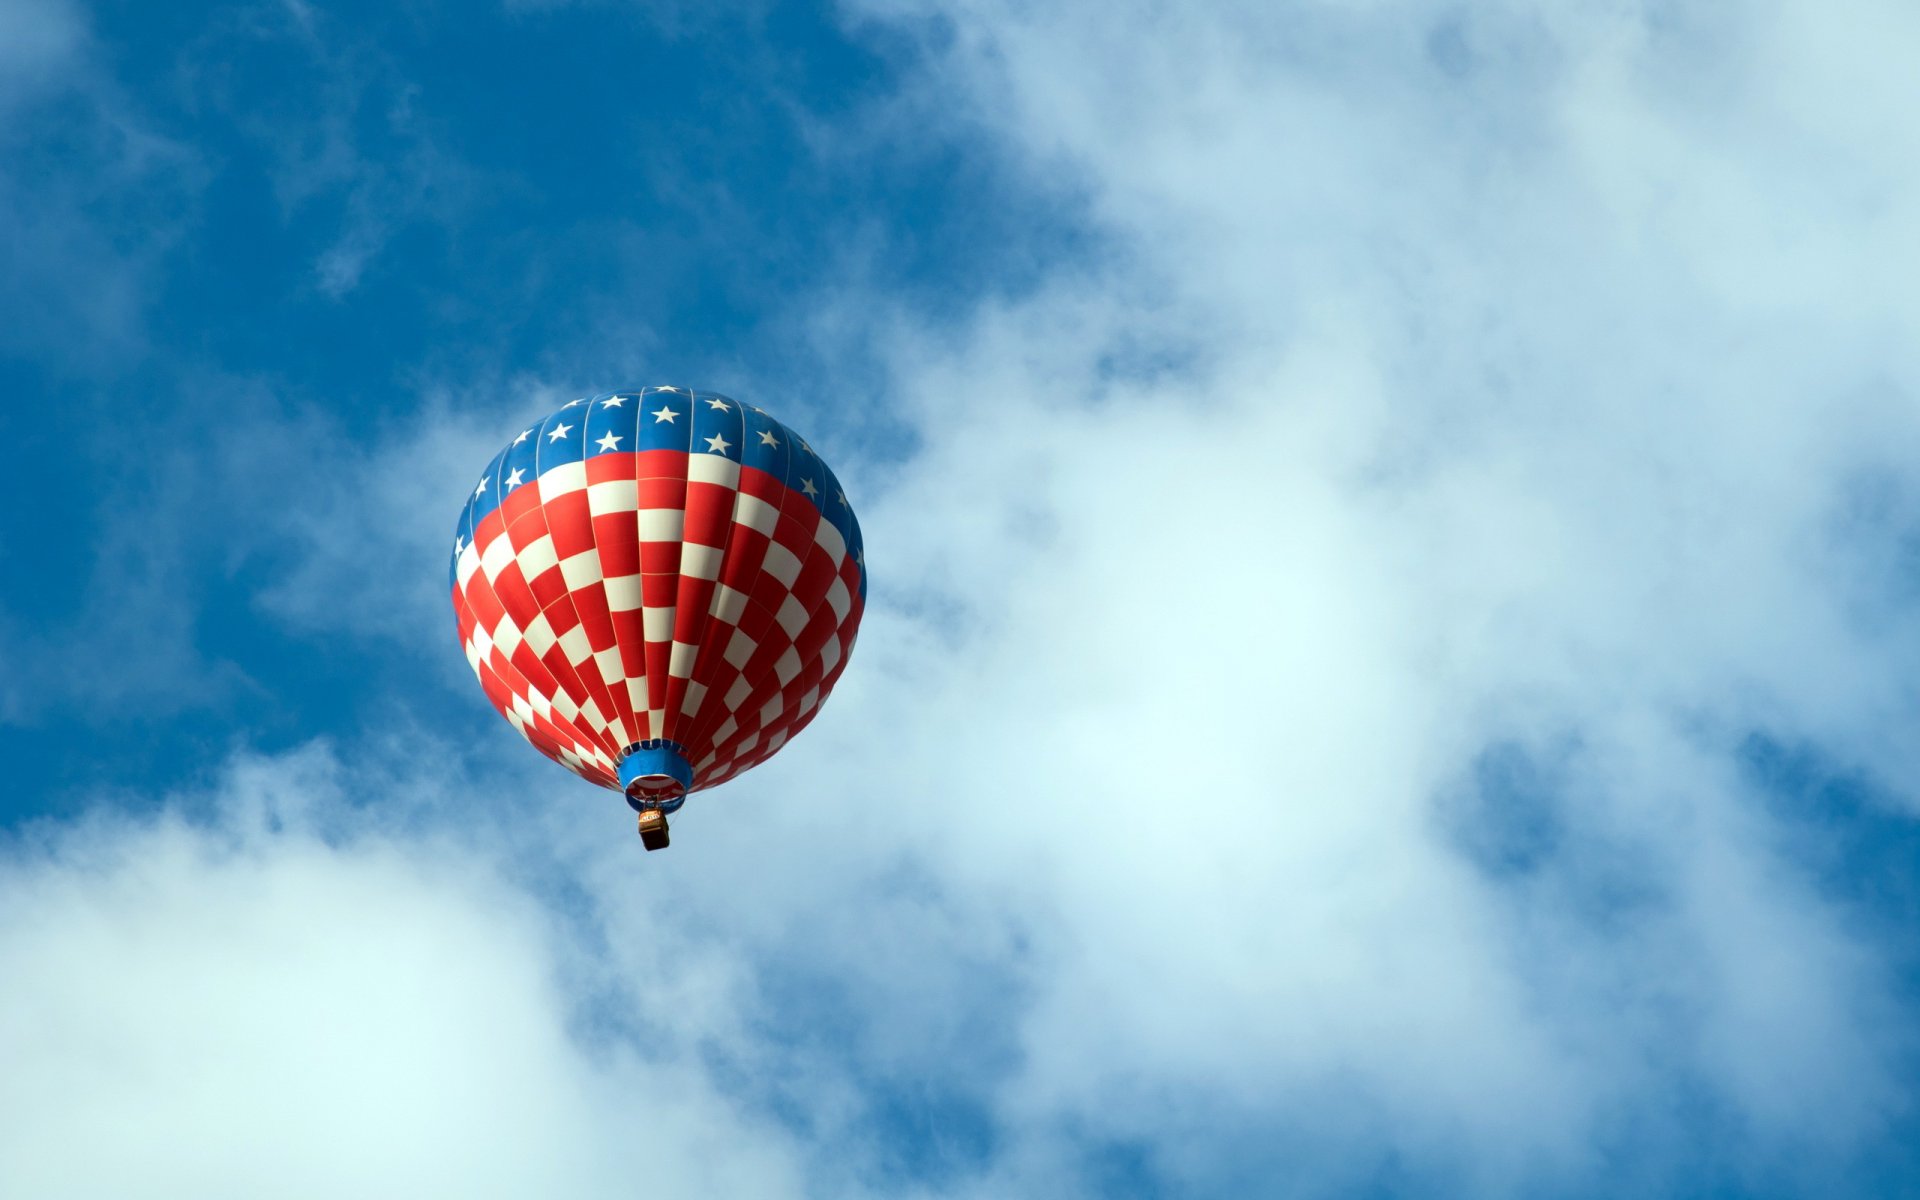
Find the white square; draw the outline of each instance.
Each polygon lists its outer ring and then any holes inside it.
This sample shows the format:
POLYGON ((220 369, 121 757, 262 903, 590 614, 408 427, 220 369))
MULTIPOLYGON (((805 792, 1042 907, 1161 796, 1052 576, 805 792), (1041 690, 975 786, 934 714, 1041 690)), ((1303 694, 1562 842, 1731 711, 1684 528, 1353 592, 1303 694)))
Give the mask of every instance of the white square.
POLYGON ((836 566, 846 558, 846 544, 844 538, 832 523, 823 518, 819 521, 815 534, 815 542, 827 550, 836 566))
POLYGON ((559 638, 559 644, 569 663, 577 668, 585 664, 592 655, 590 643, 584 627, 577 625, 559 638))
POLYGON ((551 535, 542 534, 518 553, 518 559, 523 579, 530 582, 557 565, 558 560, 551 535))
POLYGON ((585 462, 577 460, 552 467, 540 474, 537 480, 542 501, 548 501, 558 496, 583 489, 587 486, 585 462))
POLYGON ((795 597, 788 594, 775 618, 790 638, 797 638, 810 619, 810 614, 798 601, 795 597))
POLYGON ((643 637, 649 644, 671 641, 676 609, 673 605, 646 607, 643 612, 643 637))
POLYGON ((682 543, 679 569, 682 575, 708 580, 716 580, 724 552, 721 548, 695 543, 682 543))
POLYGON ((687 686, 682 698, 681 711, 685 716, 695 716, 707 691, 706 685, 696 682, 690 682, 687 686))
POLYGON ((801 661, 795 649, 789 646, 775 663, 775 671, 781 685, 785 685, 789 682, 799 673, 801 666, 801 661))
POLYGON ((742 630, 735 629, 724 651, 725 660, 737 669, 743 668, 754 651, 758 644, 742 630))
POLYGON ((468 544, 462 550, 458 559, 456 571, 458 581, 463 590, 472 576, 480 567, 480 556, 472 545, 468 544))
POLYGON ((598 553, 588 549, 561 561, 559 566, 567 588, 571 591, 576 591, 600 582, 603 576, 598 553))
POLYGON ((510 659, 513 653, 519 646, 523 639, 521 631, 510 616, 503 616, 490 636, 493 644, 503 656, 510 659))
POLYGON ((638 508, 637 481, 632 479, 617 479, 591 484, 588 488, 590 513, 595 516, 634 512, 638 508))
POLYGON ((557 640, 553 632, 551 624, 545 614, 541 612, 523 631, 524 641, 537 656, 544 656, 553 646, 557 640))
POLYGON ((692 668, 697 660, 697 649, 694 645, 676 640, 672 644, 669 663, 669 676, 677 678, 689 678, 692 668))
POLYGON ((707 453, 693 455, 688 463, 687 481, 722 485, 730 489, 737 489, 740 469, 739 463, 722 455, 707 453))
POLYGON ((781 582, 787 589, 792 587, 801 567, 799 559, 790 551, 778 542, 769 544, 763 564, 763 569, 781 582))
POLYGON ((737 624, 746 600, 746 595, 725 585, 719 585, 716 589, 710 608, 710 614, 729 625, 737 624))
POLYGON ((625 673, 617 646, 594 652, 593 657, 602 680, 617 688, 625 678, 625 673))
POLYGON ((731 712, 736 711, 741 703, 751 694, 751 687, 747 679, 743 676, 738 676, 722 699, 726 708, 731 712))
POLYGON ((734 513, 734 522, 751 527, 770 537, 778 520, 778 511, 758 498, 743 492, 737 495, 734 513))
POLYGON ((676 508, 650 508, 639 511, 639 537, 642 542, 678 542, 682 539, 684 524, 684 510, 676 508))
POLYGON ((843 579, 836 577, 826 595, 827 602, 833 608, 837 623, 845 618, 851 607, 851 594, 843 579))
POLYGON ((640 575, 634 574, 611 578, 604 581, 604 592, 610 613, 630 612, 642 608, 642 584, 640 575))
POLYGON ((515 556, 510 538, 502 534, 488 544, 481 557, 481 564, 490 582, 497 579, 506 565, 514 560, 515 556))

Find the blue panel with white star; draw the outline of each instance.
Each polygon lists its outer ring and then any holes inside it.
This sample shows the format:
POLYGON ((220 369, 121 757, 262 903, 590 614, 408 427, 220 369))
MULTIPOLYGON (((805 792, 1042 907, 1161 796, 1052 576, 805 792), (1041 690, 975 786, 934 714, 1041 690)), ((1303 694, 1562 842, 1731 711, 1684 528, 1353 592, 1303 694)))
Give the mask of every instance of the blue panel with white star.
POLYGON ((688 450, 692 424, 689 396, 681 389, 648 389, 639 398, 638 430, 639 450, 688 450))
POLYGON ((636 447, 636 420, 640 407, 640 396, 630 393, 612 393, 595 398, 587 408, 584 437, 587 457, 595 457, 609 453, 631 453, 636 447))
POLYGON ((859 590, 863 600, 868 590, 862 534, 839 480, 802 438, 760 409, 739 403, 721 393, 660 387, 579 398, 518 434, 489 464, 463 509, 449 572, 449 587, 456 583, 460 549, 470 544, 480 523, 502 503, 507 494, 557 466, 608 453, 642 450, 673 450, 718 456, 767 472, 808 499, 843 537, 859 569, 859 590))

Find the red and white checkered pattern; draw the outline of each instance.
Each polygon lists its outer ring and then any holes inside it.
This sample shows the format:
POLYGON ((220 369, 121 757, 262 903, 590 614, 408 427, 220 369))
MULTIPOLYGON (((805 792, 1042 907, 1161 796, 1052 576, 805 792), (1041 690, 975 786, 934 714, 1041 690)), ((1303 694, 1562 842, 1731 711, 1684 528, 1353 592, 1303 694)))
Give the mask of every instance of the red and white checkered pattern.
POLYGON ((812 720, 847 664, 863 610, 860 563, 814 499, 766 472, 719 455, 644 449, 563 463, 516 487, 480 521, 457 558, 453 596, 459 637, 490 701, 539 750, 595 784, 618 789, 617 765, 625 747, 657 737, 680 744, 696 772, 692 791, 714 786, 768 758, 812 720))

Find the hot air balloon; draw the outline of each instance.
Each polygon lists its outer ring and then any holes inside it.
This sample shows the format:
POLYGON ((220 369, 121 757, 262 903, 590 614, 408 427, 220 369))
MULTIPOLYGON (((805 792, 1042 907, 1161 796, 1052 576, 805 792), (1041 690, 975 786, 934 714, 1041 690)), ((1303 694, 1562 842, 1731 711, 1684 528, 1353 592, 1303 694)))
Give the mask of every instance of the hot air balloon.
POLYGON ((583 778, 626 796, 648 850, 668 845, 667 819, 692 793, 722 784, 773 755, 814 718, 847 665, 861 617, 867 585, 860 527, 835 476, 804 439, 760 410, 719 394, 674 387, 649 387, 576 400, 523 430, 486 466, 461 515, 452 556, 451 591, 459 639, 489 701, 535 748, 583 778))

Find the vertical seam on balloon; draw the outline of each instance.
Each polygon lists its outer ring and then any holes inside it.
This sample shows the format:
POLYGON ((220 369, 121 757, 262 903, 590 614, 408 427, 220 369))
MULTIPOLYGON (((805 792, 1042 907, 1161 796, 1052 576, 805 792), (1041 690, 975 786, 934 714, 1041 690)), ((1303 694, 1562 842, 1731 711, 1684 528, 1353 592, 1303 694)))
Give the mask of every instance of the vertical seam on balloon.
MULTIPOLYGON (((514 546, 511 526, 532 517, 532 513, 523 514, 518 521, 509 521, 504 511, 511 498, 513 487, 507 483, 506 468, 513 462, 515 443, 510 443, 499 457, 495 472, 499 492, 496 510, 502 513, 502 536, 506 537, 514 565, 533 605, 534 619, 539 619, 543 611, 521 564, 520 551, 514 546)), ((528 647, 529 655, 538 666, 538 675, 532 674, 517 664, 512 664, 527 689, 529 704, 536 693, 551 707, 554 693, 564 690, 564 682, 537 652, 528 647)), ((605 749, 599 737, 583 727, 576 719, 560 717, 557 713, 544 719, 565 732, 581 747, 605 749)), ((505 616, 512 620, 523 645, 530 620, 524 621, 516 617, 505 593, 497 586, 492 586, 494 597, 505 616)), ((537 465, 534 480, 520 482, 517 487, 539 487, 537 465)), ((538 505, 535 510, 540 514, 540 528, 545 530, 544 505, 538 505)))
MULTIPOLYGON (((645 404, 649 389, 643 385, 634 392, 635 422, 630 462, 632 467, 626 474, 634 489, 633 507, 628 516, 632 526, 635 586, 640 590, 640 606, 632 611, 637 615, 639 644, 633 650, 639 676, 627 672, 621 628, 627 621, 613 618, 610 605, 610 615, 615 631, 615 650, 622 663, 619 685, 633 716, 634 725, 628 732, 627 745, 637 744, 653 736, 645 700, 647 669, 645 654, 644 548, 640 529, 643 504, 641 496, 644 429, 645 404), (640 700, 635 698, 637 681, 640 700)), ((602 562, 603 590, 605 570, 602 562)))
MULTIPOLYGON (((742 710, 755 717, 768 700, 781 695, 785 688, 778 678, 778 656, 766 656, 760 663, 758 672, 749 677, 744 670, 741 675, 748 680, 748 691, 742 702, 742 710), (762 690, 765 683, 771 683, 771 688, 762 690)), ((788 504, 795 504, 811 512, 816 522, 813 532, 814 541, 805 550, 807 558, 799 560, 795 579, 797 583, 814 551, 819 548, 817 523, 826 518, 817 496, 808 496, 786 482, 791 470, 783 473, 781 481, 784 493, 779 517, 789 516, 788 504)), ((758 753, 765 757, 764 747, 772 727, 765 721, 752 726, 757 740, 751 754, 758 753)), ((810 466, 819 468, 813 472, 826 481, 826 465, 810 447, 807 451, 810 466)), ((774 624, 785 635, 784 626, 779 626, 779 612, 776 608, 772 614, 774 624)), ((797 650, 797 640, 787 634, 789 644, 797 650)), ((786 595, 797 598, 791 586, 784 588, 786 595)), ((791 430, 786 430, 790 443, 798 440, 791 430)), ((787 716, 784 703, 776 721, 787 716)), ((736 731, 730 740, 741 737, 747 730, 736 731)), ((794 459, 788 459, 790 469, 794 459)))
MULTIPOLYGON (((718 749, 718 745, 705 745, 706 741, 724 721, 716 713, 724 711, 724 690, 710 687, 707 695, 714 697, 714 707, 709 708, 703 699, 703 714, 693 727, 693 741, 688 747, 689 756, 698 770, 698 763, 707 753, 718 749)), ((747 467, 743 451, 735 484, 732 512, 729 516, 726 542, 721 555, 722 572, 733 558, 740 524, 739 517, 747 467)), ((704 658, 710 662, 716 659, 726 665, 730 674, 745 677, 745 667, 735 672, 724 657, 725 647, 717 645, 709 647, 703 637, 702 654, 697 657, 695 675, 700 676, 699 659, 704 658)), ((766 413, 760 410, 771 426, 781 434, 782 467, 781 478, 786 474, 785 465, 791 454, 792 433, 766 413)), ((743 603, 752 603, 751 594, 743 596, 743 603)), ((707 616, 710 629, 713 617, 710 610, 707 616)), ((744 414, 742 414, 743 442, 744 447, 744 414)))
MULTIPOLYGON (((531 701, 537 690, 529 678, 491 636, 488 630, 488 653, 480 658, 479 669, 492 675, 510 696, 524 699, 532 716, 516 729, 529 743, 540 749, 540 742, 533 735, 534 730, 551 742, 556 740, 539 727, 542 721, 557 727, 559 723, 540 716, 531 701)), ((480 568, 469 579, 469 591, 476 587, 484 588, 505 618, 511 619, 511 615, 493 582, 480 568)), ((503 718, 512 707, 510 702, 502 713, 503 718)))
MULTIPOLYGON (((641 590, 641 604, 637 610, 641 645, 634 651, 639 673, 638 688, 643 700, 636 702, 634 694, 636 680, 625 665, 626 648, 621 628, 632 623, 613 612, 605 561, 601 556, 602 592, 608 598, 609 620, 614 630, 614 647, 616 656, 621 662, 622 675, 620 684, 633 715, 634 727, 628 731, 628 744, 643 741, 651 736, 644 700, 646 685, 646 665, 644 647, 644 594, 643 551, 640 530, 641 502, 640 498, 638 422, 636 422, 635 442, 631 450, 631 469, 626 473, 634 487, 633 507, 621 517, 632 526, 635 586, 641 590)), ((633 400, 637 409, 644 409, 644 392, 633 400)), ((583 442, 583 455, 591 452, 583 442)), ((597 398, 589 408, 603 403, 597 398)), ((597 520, 594 534, 597 540, 597 520)))
MULTIPOLYGON (((760 675, 751 681, 749 690, 742 707, 756 716, 769 699, 784 696, 787 685, 778 679, 778 655, 763 664, 760 675), (762 684, 772 684, 763 691, 762 684)), ((796 586, 816 554, 825 554, 825 549, 818 543, 818 525, 827 519, 818 497, 808 497, 803 492, 797 494, 798 505, 813 514, 816 523, 812 533, 813 540, 805 550, 806 557, 800 560, 795 579, 796 586)), ((765 749, 774 726, 762 721, 755 728, 758 738, 745 763, 764 761, 772 752, 765 749)), ((817 454, 811 454, 810 469, 820 476, 823 487, 832 479, 830 470, 817 454)), ((782 516, 788 515, 785 505, 797 498, 794 489, 787 487, 787 496, 783 499, 782 516)), ((787 719, 789 706, 784 702, 775 723, 787 719)), ((804 658, 795 679, 803 677, 809 664, 804 658)), ((799 643, 796 635, 789 635, 789 643, 798 654, 799 643)), ((816 610, 811 606, 804 606, 809 624, 816 610)), ((792 586, 785 590, 790 597, 801 599, 792 586)), ((776 626, 779 613, 774 614, 776 626)))
MULTIPOLYGON (((578 722, 553 711, 553 694, 564 690, 564 682, 531 647, 527 651, 540 665, 541 674, 547 678, 547 685, 542 685, 517 664, 513 664, 528 692, 528 704, 537 690, 549 710, 549 715, 545 720, 566 733, 577 747, 599 747, 599 741, 578 722)), ((513 529, 504 514, 501 518, 501 536, 507 539, 507 546, 513 555, 513 562, 520 575, 520 582, 534 603, 534 621, 541 617, 540 596, 532 588, 532 580, 526 579, 526 568, 520 564, 520 553, 513 543, 513 529)), ((533 620, 515 620, 515 629, 522 645, 526 645, 526 631, 533 620)), ((492 592, 502 611, 511 618, 513 611, 496 587, 492 592)), ((501 468, 513 461, 513 444, 509 444, 501 456, 501 468)), ((505 490, 499 498, 499 510, 504 511, 512 490, 505 490)), ((536 488, 538 488, 538 469, 536 471, 536 488)), ((541 528, 545 528, 545 520, 541 519, 541 528)))
MULTIPOLYGON (((639 683, 647 721, 647 734, 650 739, 665 739, 670 717, 666 710, 666 698, 670 688, 671 645, 673 619, 670 613, 667 618, 668 649, 658 682, 662 698, 660 728, 654 728, 652 694, 656 683, 647 628, 649 615, 663 606, 648 604, 646 560, 648 541, 642 535, 641 509, 636 503, 636 549, 641 591, 641 638, 638 653, 642 674, 639 683)), ((670 479, 678 486, 682 529, 680 543, 684 542, 685 499, 694 425, 697 418, 697 396, 692 388, 686 388, 689 405, 686 432, 689 448, 676 475, 653 477, 670 479)), ((677 611, 680 553, 676 543, 675 560, 674 610, 677 611)), ((635 457, 636 497, 639 491, 639 459, 635 457)))
MULTIPOLYGON (((708 679, 715 661, 725 663, 724 647, 709 639, 716 623, 712 610, 727 564, 734 553, 744 474, 746 468, 744 451, 733 484, 731 501, 715 574, 714 595, 700 616, 699 639, 696 643, 695 662, 688 677, 708 687, 701 702, 701 711, 692 718, 683 747, 696 776, 694 791, 703 786, 699 764, 708 748, 703 742, 715 724, 711 718, 714 707, 720 704, 718 691, 708 679)), ((691 473, 691 447, 688 466, 691 473)))
MULTIPOLYGON (((626 743, 626 731, 620 727, 620 714, 611 689, 600 674, 597 660, 589 653, 589 659, 594 663, 592 674, 606 694, 602 715, 607 724, 605 734, 612 747, 609 752, 617 767, 626 743)), ((556 417, 565 412, 564 407, 559 413, 551 414, 536 425, 538 439, 535 450, 536 480, 546 473, 540 461, 547 447, 547 429, 556 417)), ((572 611, 575 623, 585 637, 585 621, 574 598, 571 587, 563 587, 562 598, 572 611)), ((588 545, 597 561, 598 549, 594 539, 591 509, 590 492, 583 490, 582 499, 588 504, 587 537, 588 545)), ((580 461, 583 489, 587 486, 584 452, 580 461)), ((542 520, 546 521, 545 498, 543 491, 542 520)), ((584 449, 584 416, 582 433, 584 449)), ((583 675, 583 686, 587 686, 583 675)))
MULTIPOLYGON (((685 430, 686 443, 684 456, 680 462, 678 480, 681 526, 680 544, 676 551, 674 610, 677 617, 681 600, 679 583, 684 577, 684 554, 686 507, 692 469, 698 401, 696 390, 688 386, 688 423, 685 430)), ((667 654, 664 666, 667 674, 662 686, 662 728, 654 733, 656 737, 667 738, 667 730, 676 725, 672 701, 672 677, 671 673, 673 621, 669 621, 667 654)))
MULTIPOLYGON (((697 681, 699 656, 711 619, 711 594, 706 605, 694 604, 700 581, 687 573, 685 560, 693 487, 693 452, 690 432, 689 450, 682 478, 681 513, 681 548, 675 588, 674 619, 669 630, 668 672, 663 695, 663 736, 674 741, 691 753, 686 737, 682 735, 682 708, 688 688, 697 681), (688 620, 690 637, 684 644, 691 646, 695 661, 684 678, 674 675, 672 669, 674 646, 679 643, 678 628, 683 613, 688 620)), ((710 393, 714 397, 730 403, 737 412, 740 403, 717 393, 710 393)), ((719 562, 724 563, 726 538, 731 532, 730 527, 723 536, 719 562)), ((736 470, 732 491, 738 497, 738 474, 736 470)), ((717 565, 713 585, 717 588, 717 565)), ((732 506, 729 502, 729 527, 732 506)))
MULTIPOLYGON (((484 588, 504 617, 511 618, 511 614, 482 564, 477 564, 474 572, 469 578, 465 591, 470 594, 476 586, 484 588)), ((499 489, 500 469, 507 460, 508 454, 503 448, 489 463, 482 485, 482 491, 491 486, 494 500, 492 512, 499 512, 501 507, 499 489)), ((480 663, 512 691, 514 682, 498 667, 492 666, 484 656, 480 663)), ((522 673, 508 659, 506 655, 500 654, 501 661, 530 695, 531 689, 522 673)), ((477 541, 477 534, 481 519, 470 520, 473 543, 477 558, 482 557, 477 541)), ((499 648, 492 638, 493 629, 485 629, 491 653, 499 648)), ((468 606, 478 629, 479 615, 468 597, 468 606)), ((501 537, 507 537, 503 515, 501 537)))
MULTIPOLYGON (((595 694, 592 684, 566 656, 564 648, 558 648, 560 659, 574 678, 578 689, 573 698, 583 708, 575 724, 617 765, 622 747, 611 725, 614 714, 607 711, 611 706, 611 696, 604 698, 595 694), (603 726, 597 730, 588 725, 584 705, 589 699, 602 712, 603 726)), ((583 625, 570 589, 563 587, 555 601, 541 609, 542 615, 565 605, 576 627, 583 625)), ((534 452, 534 484, 539 487, 542 474, 540 459, 547 418, 537 422, 531 432, 536 434, 534 452)), ((547 515, 548 499, 542 487, 541 502, 537 507, 540 522, 549 543, 553 545, 553 530, 547 515)), ((554 554, 558 562, 557 546, 554 554)))
MULTIPOLYGON (((598 541, 597 523, 592 507, 591 472, 587 465, 586 425, 588 413, 601 396, 589 400, 581 416, 580 434, 582 439, 581 468, 587 490, 588 506, 587 536, 600 577, 595 586, 599 587, 601 603, 607 608, 608 625, 613 631, 613 651, 617 661, 620 657, 620 644, 618 628, 613 618, 606 585, 605 564, 598 541)), ((621 739, 622 749, 640 740, 638 729, 626 724, 620 713, 616 698, 614 719, 622 721, 621 739)), ((619 683, 621 691, 627 697, 629 711, 631 707, 631 694, 623 664, 619 683)), ((595 662, 598 671, 598 658, 596 653, 595 662)))

